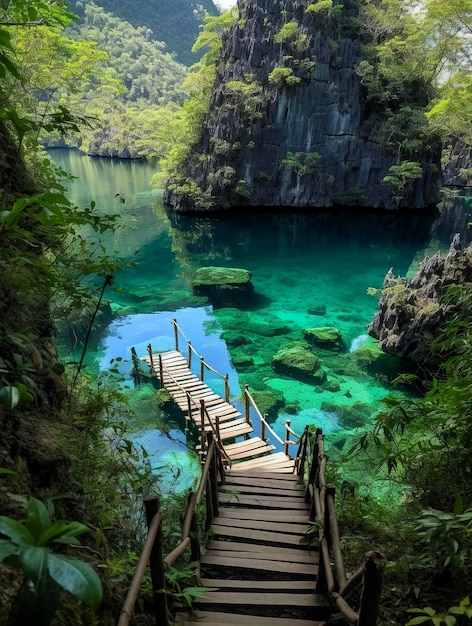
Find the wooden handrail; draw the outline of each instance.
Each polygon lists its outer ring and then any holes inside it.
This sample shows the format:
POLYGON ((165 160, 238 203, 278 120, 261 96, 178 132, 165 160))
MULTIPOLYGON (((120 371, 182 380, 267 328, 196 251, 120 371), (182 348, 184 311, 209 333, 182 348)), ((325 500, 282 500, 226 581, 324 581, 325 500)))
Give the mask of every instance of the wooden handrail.
POLYGON ((225 388, 225 399, 228 403, 230 397, 229 380, 228 374, 223 374, 211 366, 206 363, 204 357, 198 353, 184 333, 180 326, 178 324, 176 318, 173 318, 172 323, 174 328, 175 344, 175 350, 182 352, 182 350, 179 350, 179 340, 178 342, 179 333, 187 344, 187 364, 190 370, 191 364, 191 354, 193 353, 200 361, 200 379, 203 383, 204 377, 204 369, 211 371, 224 380, 225 388))
MULTIPOLYGON (((192 537, 193 531, 196 527, 196 514, 205 492, 207 499, 217 498, 206 511, 218 512, 217 492, 218 470, 223 472, 221 463, 218 463, 219 449, 209 432, 208 454, 206 458, 197 492, 190 495, 189 502, 183 524, 181 542, 163 559, 162 554, 153 560, 153 555, 156 551, 156 541, 158 542, 162 533, 162 513, 158 512, 153 516, 148 527, 148 532, 132 581, 121 610, 117 626, 129 626, 147 565, 150 564, 153 583, 154 597, 165 598, 165 573, 185 551, 192 541, 199 543, 198 538, 192 537), (154 583, 158 580, 159 584, 154 583)), ((156 606, 156 621, 163 626, 170 626, 167 611, 167 605, 165 601, 159 603, 159 607, 156 606)), ((151 497, 153 506, 158 506, 158 497, 151 497)), ((220 475, 222 482, 224 481, 224 475, 220 475)), ((206 526, 210 521, 206 520, 206 526)))
MULTIPOLYGON (((327 457, 324 450, 323 435, 321 429, 316 429, 311 465, 305 499, 312 504, 312 516, 322 524, 319 533, 320 562, 316 588, 316 592, 329 594, 337 608, 348 622, 356 626, 376 626, 381 590, 382 571, 386 561, 384 556, 377 552, 367 552, 364 564, 347 580, 341 551, 339 531, 335 508, 335 487, 326 484, 326 469, 327 457), (359 611, 355 611, 347 601, 348 596, 361 584, 363 584, 359 611)), ((303 476, 310 431, 306 428, 300 440, 299 449, 300 461, 296 471, 303 476)))

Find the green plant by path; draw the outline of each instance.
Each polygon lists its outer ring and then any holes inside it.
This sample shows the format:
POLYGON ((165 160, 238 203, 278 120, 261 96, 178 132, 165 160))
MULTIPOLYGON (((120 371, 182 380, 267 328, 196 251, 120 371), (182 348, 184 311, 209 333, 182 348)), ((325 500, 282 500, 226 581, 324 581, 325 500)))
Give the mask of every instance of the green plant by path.
MULTIPOLYGON (((445 612, 440 613, 436 611, 431 607, 426 607, 422 609, 417 608, 409 609, 408 613, 416 613, 420 615, 411 619, 405 626, 416 626, 420 624, 424 624, 431 623, 435 626, 455 626, 458 622, 458 618, 462 617, 470 619, 472 618, 472 606, 469 595, 462 600, 458 606, 452 606, 445 612)), ((462 621, 458 623, 466 623, 462 621)))
POLYGON ((61 590, 65 589, 93 608, 97 607, 102 598, 102 589, 100 579, 90 565, 76 558, 55 553, 52 549, 52 544, 79 545, 77 536, 89 531, 89 527, 77 522, 52 521, 52 507, 34 498, 29 498, 26 510, 26 520, 24 524, 5 516, 0 516, 0 560, 13 567, 23 571, 24 581, 16 601, 14 623, 20 626, 33 623, 37 626, 48 626, 52 619, 59 605, 61 590))

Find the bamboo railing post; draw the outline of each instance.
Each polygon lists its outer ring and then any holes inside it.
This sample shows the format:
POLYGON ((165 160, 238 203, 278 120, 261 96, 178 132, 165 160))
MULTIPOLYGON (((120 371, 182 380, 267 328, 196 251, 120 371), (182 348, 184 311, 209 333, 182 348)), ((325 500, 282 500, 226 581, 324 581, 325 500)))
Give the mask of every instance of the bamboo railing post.
POLYGON ((160 388, 162 389, 164 386, 164 380, 163 365, 162 356, 160 353, 158 356, 159 366, 159 370, 160 388))
POLYGON ((297 454, 297 472, 298 476, 304 477, 304 473, 307 454, 308 445, 309 439, 309 430, 308 425, 306 425, 304 431, 300 440, 299 448, 297 454))
POLYGON ((285 431, 284 452, 287 457, 288 455, 289 446, 290 432, 290 428, 291 420, 286 420, 285 425, 285 431))
POLYGON ((216 444, 215 449, 213 456, 211 460, 210 475, 213 511, 213 514, 215 517, 219 515, 218 488, 218 460, 220 456, 220 453, 216 444))
POLYGON ((200 425, 201 433, 200 431, 201 443, 201 449, 203 455, 203 451, 204 453, 206 443, 205 428, 205 402, 203 398, 201 398, 200 401, 200 425))
POLYGON ((205 363, 204 358, 203 356, 200 356, 200 381, 204 382, 204 367, 205 363))
POLYGON ((191 369, 192 355, 192 346, 191 341, 188 341, 188 348, 187 365, 188 369, 191 369))
POLYGON ((249 385, 245 383, 244 389, 245 387, 245 418, 247 423, 250 424, 250 409, 249 390, 249 385))
POLYGON ((264 441, 266 441, 266 423, 268 416, 268 414, 264 414, 264 420, 261 421, 261 439, 264 441))
POLYGON ((174 329, 175 345, 175 350, 178 351, 179 349, 178 329, 177 320, 175 317, 172 321, 174 329))
POLYGON ((364 574, 364 582, 361 596, 360 605, 358 626, 376 626, 382 588, 382 574, 387 561, 386 557, 380 552, 371 551, 365 554, 366 560, 364 574))
MULTIPOLYGON (((211 486, 211 467, 206 479, 205 490, 205 494, 206 516, 204 527, 206 533, 210 529, 214 515, 213 498, 213 492, 211 486)), ((212 433, 207 433, 208 437, 207 445, 209 450, 211 445, 212 437, 212 433)))
MULTIPOLYGON (((163 540, 162 525, 160 525, 152 548, 149 562, 150 566, 154 601, 156 622, 156 626, 170 626, 167 604, 167 596, 165 590, 166 586, 163 563, 163 540)), ((144 501, 146 514, 147 527, 149 528, 154 517, 159 511, 159 498, 156 496, 147 496, 144 501)))
POLYGON ((155 370, 153 360, 153 356, 151 343, 150 342, 147 346, 147 349, 150 360, 150 367, 153 372, 155 372, 155 370))
POLYGON ((224 378, 225 384, 225 400, 228 404, 229 402, 230 393, 229 384, 229 374, 226 374, 224 378))
POLYGON ((326 500, 326 516, 328 520, 330 531, 330 538, 335 569, 338 587, 338 589, 344 588, 346 584, 346 577, 342 555, 341 551, 339 531, 335 507, 335 487, 331 485, 327 487, 326 500))
MULTIPOLYGON (((199 562, 201 555, 201 551, 199 539, 198 534, 198 527, 197 508, 194 509, 191 519, 189 537, 190 537, 191 557, 192 562, 199 562)), ((194 494, 190 493, 188 499, 188 507, 192 506, 194 494)))
POLYGON ((308 503, 311 501, 310 486, 315 484, 317 473, 318 475, 319 453, 319 447, 318 436, 322 433, 321 429, 317 428, 315 434, 315 440, 313 445, 312 460, 309 475, 307 487, 305 495, 305 502, 308 503))

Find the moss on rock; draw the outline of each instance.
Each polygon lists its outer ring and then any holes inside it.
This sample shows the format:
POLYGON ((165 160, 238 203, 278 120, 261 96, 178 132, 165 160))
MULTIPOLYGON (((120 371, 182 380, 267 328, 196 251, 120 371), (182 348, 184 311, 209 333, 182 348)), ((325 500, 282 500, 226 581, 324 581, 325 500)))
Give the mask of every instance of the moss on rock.
POLYGON ((334 327, 325 326, 327 327, 318 327, 305 329, 303 333, 303 338, 311 344, 324 349, 339 351, 344 348, 344 344, 340 330, 334 327))
POLYGON ((311 350, 309 345, 304 342, 293 342, 280 350, 272 357, 272 367, 276 372, 314 384, 322 384, 326 379, 326 374, 322 369, 318 358, 311 350))

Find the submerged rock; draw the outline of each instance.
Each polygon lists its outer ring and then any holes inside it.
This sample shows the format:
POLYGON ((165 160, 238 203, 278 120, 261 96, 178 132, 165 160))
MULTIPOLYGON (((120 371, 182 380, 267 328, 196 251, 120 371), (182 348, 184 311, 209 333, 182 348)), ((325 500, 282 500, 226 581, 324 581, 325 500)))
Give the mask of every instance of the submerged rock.
POLYGON ((307 308, 307 313, 311 315, 318 316, 322 316, 326 315, 327 309, 326 305, 322 304, 307 308))
POLYGON ((450 286, 472 283, 472 246, 462 250, 459 236, 455 236, 446 258, 438 254, 424 259, 418 271, 411 280, 395 277, 391 270, 386 275, 379 304, 379 310, 367 328, 370 335, 379 340, 382 349, 387 353, 422 363, 434 361, 436 357, 432 350, 432 341, 443 329, 447 320, 455 311, 454 301, 446 297, 450 286))
POLYGON ((276 418, 280 409, 285 405, 285 399, 282 392, 278 391, 265 390, 263 391, 251 391, 251 394, 262 415, 268 415, 269 418, 276 418))
POLYGON ((370 415, 369 405, 358 401, 351 405, 343 404, 337 404, 324 401, 321 405, 321 410, 326 412, 335 414, 338 417, 340 425, 346 428, 356 428, 364 425, 368 422, 370 415))
POLYGON ((294 342, 286 346, 274 355, 272 359, 272 368, 277 372, 314 384, 322 384, 326 379, 326 374, 320 366, 319 359, 311 350, 309 345, 303 342, 294 342))
POLYGON ((334 327, 317 327, 313 328, 305 329, 302 337, 311 344, 328 350, 339 351, 344 348, 344 344, 341 331, 334 327))
POLYGON ((254 293, 254 289, 251 280, 251 273, 247 270, 238 268, 216 267, 203 267, 198 269, 192 283, 193 293, 200 296, 206 295, 215 308, 226 307, 245 307, 249 304, 254 293))

